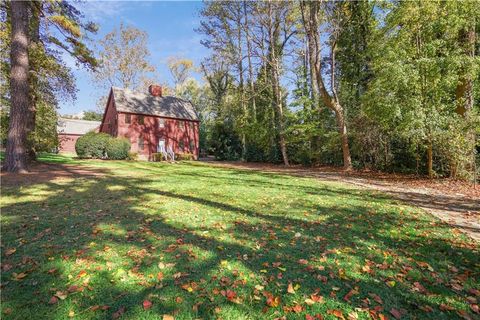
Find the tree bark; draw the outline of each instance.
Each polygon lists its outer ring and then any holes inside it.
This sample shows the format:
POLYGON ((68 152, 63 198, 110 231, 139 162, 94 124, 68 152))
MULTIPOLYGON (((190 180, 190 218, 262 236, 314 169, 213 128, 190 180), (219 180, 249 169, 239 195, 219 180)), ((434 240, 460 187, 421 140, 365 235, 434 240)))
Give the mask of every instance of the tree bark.
POLYGON ((279 143, 282 155, 282 158, 285 166, 289 166, 289 165, 283 121, 283 110, 282 95, 280 85, 279 56, 276 49, 278 43, 279 33, 279 25, 280 21, 278 16, 273 17, 274 13, 273 12, 271 2, 268 6, 269 20, 268 28, 269 46, 269 63, 271 67, 271 75, 272 87, 275 98, 275 102, 278 133, 279 137, 279 143))
POLYGON ((429 142, 427 149, 427 170, 429 178, 432 179, 433 177, 433 149, 432 142, 429 142))
MULTIPOLYGON (((465 117, 469 111, 473 109, 473 105, 474 101, 473 96, 473 82, 470 76, 462 76, 456 89, 456 102, 457 100, 456 112, 463 117, 465 117)), ((462 38, 462 39, 465 44, 465 54, 471 59, 473 59, 475 55, 475 42, 476 38, 475 27, 474 23, 470 30, 466 31, 462 38)))
POLYGON ((29 69, 28 47, 29 43, 28 32, 29 21, 28 12, 28 2, 24 1, 13 1, 10 3, 11 13, 11 21, 12 27, 10 60, 11 58, 10 85, 11 103, 9 127, 8 132, 6 150, 6 156, 4 170, 11 172, 27 172, 27 154, 26 150, 27 134, 27 123, 29 119, 29 108, 30 104, 28 75, 29 69))
POLYGON ((244 22, 245 32, 247 47, 248 68, 249 74, 249 79, 250 93, 252 101, 252 114, 253 122, 256 123, 256 98, 254 82, 253 77, 253 68, 251 59, 252 55, 251 41, 250 37, 249 28, 249 24, 247 6, 247 1, 243 1, 243 5, 245 21, 244 22))
POLYGON ((325 86, 322 75, 321 58, 321 45, 319 31, 319 24, 318 17, 320 9, 320 3, 315 1, 308 2, 302 1, 301 4, 303 22, 309 46, 309 60, 312 71, 312 76, 316 81, 316 87, 311 88, 318 90, 320 98, 328 108, 334 112, 339 133, 341 137, 341 144, 342 148, 344 169, 351 170, 352 166, 351 158, 349 148, 348 135, 345 117, 345 111, 339 101, 336 93, 334 80, 335 68, 335 42, 332 44, 330 61, 331 65, 332 79, 331 88, 334 95, 330 95, 325 86), (305 10, 307 4, 309 8, 308 17, 305 10))

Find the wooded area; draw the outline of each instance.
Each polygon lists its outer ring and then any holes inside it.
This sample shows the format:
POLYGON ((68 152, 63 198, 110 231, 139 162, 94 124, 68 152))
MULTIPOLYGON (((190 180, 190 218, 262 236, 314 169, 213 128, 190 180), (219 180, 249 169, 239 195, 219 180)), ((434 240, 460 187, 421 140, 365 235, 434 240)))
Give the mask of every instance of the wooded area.
MULTIPOLYGON (((196 67, 189 58, 173 57, 167 61, 175 84, 164 91, 193 101, 201 118, 201 149, 221 160, 237 160, 310 165, 339 165, 348 170, 355 168, 456 177, 472 179, 475 175, 480 131, 478 99, 480 6, 478 2, 395 1, 391 2, 346 1, 236 2, 205 2, 200 13, 202 42, 212 54, 196 67), (190 76, 193 71, 202 73, 204 84, 190 76)), ((134 27, 122 25, 105 36, 91 52, 81 40, 96 30, 96 25, 81 20, 81 12, 68 2, 33 2, 20 5, 2 4, 2 18, 6 27, 2 32, 2 48, 12 50, 2 50, 2 123, 8 123, 4 113, 12 105, 6 168, 12 170, 25 168, 25 164, 13 165, 13 146, 26 154, 55 146, 54 117, 58 99, 75 98, 75 84, 71 72, 62 60, 60 52, 66 51, 92 71, 93 81, 103 88, 115 85, 132 89, 144 89, 156 73, 149 61, 148 34, 134 27), (24 110, 25 87, 17 84, 20 60, 26 48, 18 45, 28 37, 29 83, 28 110, 24 110), (15 117, 29 120, 22 133, 15 117), (39 132, 35 123, 43 120, 42 128, 51 128, 39 132)), ((2 137, 8 134, 2 127, 2 137)))
POLYGON ((471 176, 475 167, 476 137, 479 133, 478 110, 478 90, 479 44, 478 37, 480 8, 478 2, 377 2, 359 1, 321 2, 302 1, 298 2, 208 2, 202 13, 202 26, 199 31, 204 35, 204 45, 212 49, 213 55, 203 68, 216 102, 204 117, 207 134, 206 144, 221 158, 290 163, 343 165, 347 169, 352 167, 446 176, 471 176))

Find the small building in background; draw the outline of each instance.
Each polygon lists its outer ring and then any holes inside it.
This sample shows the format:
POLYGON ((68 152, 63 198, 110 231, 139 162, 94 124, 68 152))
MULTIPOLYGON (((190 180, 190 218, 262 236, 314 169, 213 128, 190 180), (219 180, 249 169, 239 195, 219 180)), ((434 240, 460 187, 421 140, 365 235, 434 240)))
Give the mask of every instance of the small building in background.
POLYGON ((59 152, 68 153, 75 153, 75 145, 78 138, 89 132, 94 131, 98 132, 101 122, 99 121, 92 121, 72 119, 63 118, 59 118, 57 124, 57 131, 59 142, 59 152))
POLYGON ((136 152, 141 159, 152 160, 152 154, 164 149, 170 150, 177 154, 184 154, 189 153, 193 155, 194 159, 198 159, 199 149, 199 119, 191 102, 177 97, 162 95, 162 87, 155 85, 151 85, 148 93, 135 92, 127 89, 112 87, 109 96, 100 128, 100 132, 107 133, 115 137, 124 137, 130 140, 131 146, 131 152, 136 152))

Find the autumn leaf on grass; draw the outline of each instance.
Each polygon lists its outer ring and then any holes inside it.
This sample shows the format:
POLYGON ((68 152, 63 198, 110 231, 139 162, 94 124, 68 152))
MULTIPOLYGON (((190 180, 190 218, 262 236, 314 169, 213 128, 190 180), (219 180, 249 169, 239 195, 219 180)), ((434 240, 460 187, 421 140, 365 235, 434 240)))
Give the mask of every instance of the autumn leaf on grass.
POLYGON ((16 281, 17 281, 21 280, 27 276, 27 273, 23 272, 16 274, 18 273, 13 272, 12 275, 12 279, 16 281))
POLYGON ((10 248, 6 250, 5 253, 6 256, 9 256, 15 253, 17 249, 15 248, 10 248))
POLYGON ((344 297, 343 300, 348 301, 346 302, 350 302, 350 298, 354 295, 359 293, 358 288, 359 287, 355 287, 355 288, 350 290, 344 297))
POLYGON ((228 290, 223 290, 222 289, 221 294, 225 297, 231 302, 237 303, 237 304, 241 302, 237 296, 236 292, 235 292, 231 290, 227 289, 228 290))
POLYGON ((172 315, 164 314, 163 316, 163 320, 174 320, 174 317, 172 315))
POLYGON ((266 305, 270 307, 275 307, 279 306, 280 302, 280 297, 276 297, 274 296, 270 293, 266 291, 264 291, 263 294, 266 298, 266 305))
POLYGON ((480 308, 478 304, 471 304, 470 306, 471 310, 475 313, 480 314, 480 308))
POLYGON ((62 300, 65 300, 67 298, 68 294, 68 292, 62 291, 57 291, 55 294, 55 296, 62 300))
POLYGON ((390 311, 390 312, 395 319, 401 319, 402 315, 400 311, 394 308, 393 307, 390 311))
POLYGON ((317 314, 313 316, 312 316, 308 314, 305 315, 305 320, 322 320, 324 319, 322 315, 321 314, 317 314))
POLYGON ((294 294, 295 292, 295 290, 292 284, 293 283, 289 283, 288 285, 287 292, 291 294, 294 294))
POLYGON ((162 281, 164 279, 164 275, 163 272, 158 272, 157 275, 157 279, 158 281, 162 281))
POLYGON ((144 300, 143 302, 143 306, 144 310, 147 310, 151 308, 152 306, 152 302, 148 300, 144 300))
POLYGON ((327 310, 327 314, 333 315, 334 316, 338 318, 339 319, 345 320, 345 319, 341 310, 336 310, 336 309, 334 310, 327 310))
POLYGON ((125 307, 123 306, 121 307, 114 313, 113 313, 112 317, 113 319, 117 319, 121 317, 125 312, 125 307))
POLYGON ((56 296, 52 296, 49 301, 49 304, 56 304, 58 302, 58 298, 56 296))
POLYGON ((86 276, 87 274, 88 273, 84 270, 81 270, 77 276, 77 278, 81 278, 86 276))

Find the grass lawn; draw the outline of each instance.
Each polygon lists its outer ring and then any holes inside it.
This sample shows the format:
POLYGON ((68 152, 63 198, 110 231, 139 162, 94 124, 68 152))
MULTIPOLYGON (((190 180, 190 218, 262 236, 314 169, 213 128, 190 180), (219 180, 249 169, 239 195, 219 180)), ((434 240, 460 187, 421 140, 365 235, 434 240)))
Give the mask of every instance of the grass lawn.
POLYGON ((178 319, 341 319, 479 319, 480 257, 478 244, 417 209, 393 201, 379 193, 355 189, 347 185, 276 174, 218 168, 195 162, 174 164, 110 161, 81 161, 62 156, 43 155, 43 161, 93 167, 101 176, 49 178, 2 186, 1 219, 2 252, 1 307, 2 319, 171 319, 168 315, 178 319))

